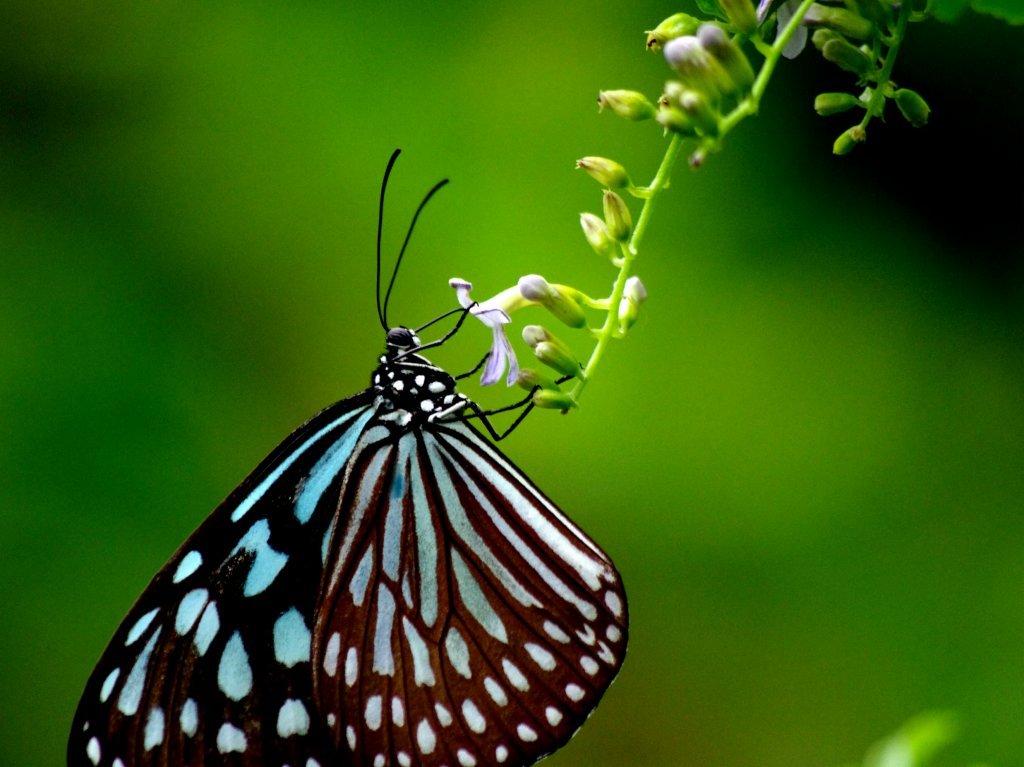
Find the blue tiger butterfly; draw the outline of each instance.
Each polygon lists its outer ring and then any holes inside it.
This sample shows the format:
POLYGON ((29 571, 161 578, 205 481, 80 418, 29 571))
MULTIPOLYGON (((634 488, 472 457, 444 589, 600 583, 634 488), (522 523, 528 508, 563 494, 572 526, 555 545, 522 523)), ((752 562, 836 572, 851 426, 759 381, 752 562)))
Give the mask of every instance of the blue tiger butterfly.
MULTIPOLYGON (((529 765, 566 743, 595 707, 623 663, 627 638, 626 600, 619 576, 608 556, 516 468, 469 420, 475 414, 497 440, 484 412, 456 388, 456 379, 418 353, 447 339, 421 344, 414 330, 386 325, 387 302, 416 218, 439 184, 425 197, 412 221, 380 310, 380 223, 377 253, 378 314, 388 336, 370 388, 328 407, 291 433, 208 517, 149 584, 112 638, 87 684, 73 721, 67 756, 69 767, 260 765, 270 767, 458 767, 529 765)), ((388 178, 398 154, 393 153, 381 189, 381 221, 388 178)))

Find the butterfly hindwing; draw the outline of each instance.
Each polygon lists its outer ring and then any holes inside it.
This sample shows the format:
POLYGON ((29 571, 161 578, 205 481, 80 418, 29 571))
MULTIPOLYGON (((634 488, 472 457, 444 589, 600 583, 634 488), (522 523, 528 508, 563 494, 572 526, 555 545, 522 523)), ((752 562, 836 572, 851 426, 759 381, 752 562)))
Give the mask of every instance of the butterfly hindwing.
POLYGON ((90 679, 76 714, 68 747, 68 767, 119 767, 139 765, 306 764, 324 764, 332 749, 323 723, 312 709, 311 632, 329 528, 336 517, 339 488, 357 440, 374 413, 368 391, 327 408, 294 432, 213 512, 150 583, 115 634, 90 679))
POLYGON ((466 423, 454 421, 405 432, 380 424, 366 431, 345 479, 341 505, 352 510, 349 525, 332 537, 312 642, 317 706, 330 717, 329 735, 342 753, 351 753, 353 766, 529 765, 566 742, 589 715, 621 666, 626 646, 626 603, 619 577, 607 556, 492 445, 466 423))

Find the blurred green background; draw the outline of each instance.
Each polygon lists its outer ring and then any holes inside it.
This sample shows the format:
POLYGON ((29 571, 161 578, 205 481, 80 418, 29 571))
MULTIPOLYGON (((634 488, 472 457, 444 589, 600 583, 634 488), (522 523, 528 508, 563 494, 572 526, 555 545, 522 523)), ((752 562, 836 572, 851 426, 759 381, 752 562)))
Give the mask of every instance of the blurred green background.
MULTIPOLYGON (((393 255, 419 197, 442 175, 453 179, 423 216, 390 310, 395 321, 417 324, 454 305, 447 278, 470 278, 482 299, 531 271, 602 295, 613 277, 582 240, 576 214, 601 206, 598 187, 571 166, 583 154, 613 156, 647 181, 665 148, 657 128, 595 113, 598 88, 633 87, 657 96, 667 71, 658 56, 644 54, 642 31, 681 7, 664 3, 521 4, 108 2, 1 0, 0 44, 0 765, 60 765, 72 711, 92 666, 130 603, 180 542, 281 437, 321 407, 365 387, 382 340, 373 309, 373 253, 379 180, 392 148, 404 148, 390 193, 385 245, 393 255)), ((850 85, 813 52, 781 66, 760 117, 745 124, 698 174, 681 166, 656 215, 639 267, 651 297, 632 336, 609 353, 577 414, 537 413, 502 447, 615 558, 630 591, 633 639, 625 669, 586 728, 547 765, 830 766, 858 758, 869 743, 928 706, 958 709, 965 732, 942 764, 1024 765, 1024 355, 1022 351, 1022 32, 975 15, 957 26, 915 26, 895 76, 932 102, 933 125, 915 132, 893 114, 852 157, 832 158, 831 141, 848 123, 812 114, 813 94, 850 85)), ((489 332, 476 325, 434 357, 455 371, 482 355, 489 332)), ((495 405, 514 395, 469 387, 470 395, 495 405)))

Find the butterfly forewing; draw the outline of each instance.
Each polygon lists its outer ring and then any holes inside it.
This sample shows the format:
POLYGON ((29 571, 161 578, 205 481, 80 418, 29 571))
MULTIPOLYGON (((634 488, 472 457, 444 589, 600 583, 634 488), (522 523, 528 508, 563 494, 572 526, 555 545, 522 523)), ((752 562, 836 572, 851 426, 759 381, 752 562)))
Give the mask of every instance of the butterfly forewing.
POLYGON ((71 767, 130 767, 134 765, 308 764, 323 763, 333 751, 324 721, 312 707, 311 636, 327 538, 336 513, 344 469, 372 413, 369 392, 331 406, 295 431, 216 509, 153 580, 119 628, 89 680, 74 721, 67 753, 71 767))
POLYGON ((609 558, 492 446, 467 424, 454 422, 408 432, 382 425, 368 430, 348 470, 340 507, 352 509, 350 524, 333 532, 313 639, 317 707, 329 715, 331 740, 358 765, 528 765, 566 742, 589 715, 621 666, 626 646, 626 602, 619 578, 609 558))

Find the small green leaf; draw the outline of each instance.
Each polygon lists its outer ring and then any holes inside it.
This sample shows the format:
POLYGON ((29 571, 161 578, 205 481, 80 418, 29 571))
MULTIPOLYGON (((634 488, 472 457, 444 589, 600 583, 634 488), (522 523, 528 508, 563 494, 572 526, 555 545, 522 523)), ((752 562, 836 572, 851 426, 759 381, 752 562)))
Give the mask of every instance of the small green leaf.
POLYGON ((727 17, 719 4, 718 0, 696 0, 696 3, 700 11, 706 15, 715 17, 723 20, 727 20, 727 17))
POLYGON ((1011 24, 1024 24, 1024 5, 1018 0, 934 0, 932 10, 937 19, 948 22, 955 22, 966 8, 969 7, 976 12, 988 14, 1001 19, 1011 24))
POLYGON ((958 729, 955 715, 947 711, 933 711, 920 714, 909 720, 894 734, 874 745, 865 759, 865 767, 925 767, 939 751, 955 739, 958 729))
POLYGON ((1001 19, 1011 24, 1024 24, 1024 7, 1019 0, 973 0, 970 5, 976 12, 988 14, 1001 19))

